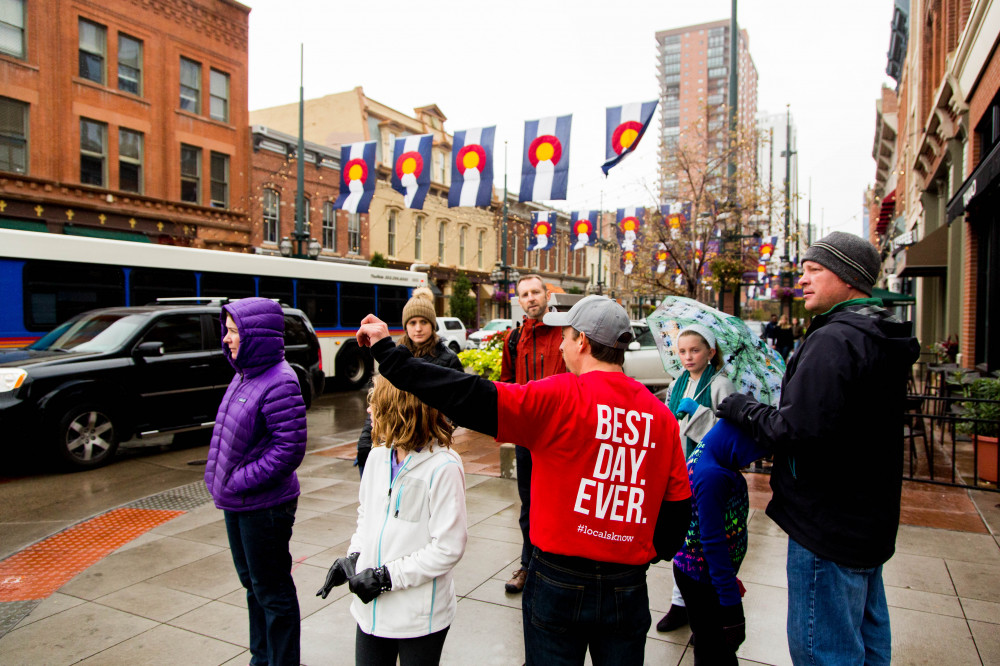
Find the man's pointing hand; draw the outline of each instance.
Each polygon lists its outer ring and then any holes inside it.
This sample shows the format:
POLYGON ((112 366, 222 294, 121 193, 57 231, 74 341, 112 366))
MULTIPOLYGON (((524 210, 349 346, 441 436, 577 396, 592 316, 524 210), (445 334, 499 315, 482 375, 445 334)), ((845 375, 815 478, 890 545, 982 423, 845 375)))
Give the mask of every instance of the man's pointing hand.
POLYGON ((359 346, 368 348, 384 338, 389 337, 389 332, 387 324, 372 314, 368 314, 363 320, 356 334, 356 339, 359 346))

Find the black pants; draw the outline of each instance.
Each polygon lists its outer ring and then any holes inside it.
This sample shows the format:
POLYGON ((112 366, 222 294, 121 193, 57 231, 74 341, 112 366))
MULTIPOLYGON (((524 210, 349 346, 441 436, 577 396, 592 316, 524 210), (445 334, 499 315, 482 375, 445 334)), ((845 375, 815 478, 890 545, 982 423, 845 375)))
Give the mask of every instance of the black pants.
POLYGON ((531 497, 530 493, 532 462, 530 451, 526 448, 521 446, 515 446, 515 456, 518 492, 521 504, 519 519, 519 525, 522 533, 523 541, 521 559, 521 568, 528 570, 533 550, 529 533, 529 518, 531 497))
POLYGON ((356 631, 355 663, 359 666, 395 666, 398 655, 400 666, 414 666, 435 665, 439 663, 445 639, 450 627, 421 637, 402 639, 383 638, 365 633, 359 626, 356 631))
POLYGON ((674 579, 683 596, 688 613, 690 627, 696 638, 694 650, 695 666, 737 666, 738 662, 735 651, 726 645, 722 630, 721 611, 717 593, 711 584, 698 582, 682 572, 674 564, 673 569, 674 579))

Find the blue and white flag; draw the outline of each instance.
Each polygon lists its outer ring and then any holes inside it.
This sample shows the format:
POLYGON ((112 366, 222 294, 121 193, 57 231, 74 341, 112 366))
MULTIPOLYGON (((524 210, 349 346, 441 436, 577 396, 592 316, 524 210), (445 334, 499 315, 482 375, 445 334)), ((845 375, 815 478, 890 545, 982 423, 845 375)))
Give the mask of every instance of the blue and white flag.
POLYGON ((574 244, 572 245, 571 250, 576 250, 583 249, 588 246, 593 246, 597 239, 599 228, 599 211, 594 210, 574 211, 571 216, 571 240, 574 244))
POLYGON ((452 177, 448 201, 448 207, 488 207, 491 203, 493 180, 493 151, 495 132, 495 126, 458 131, 454 133, 452 177))
POLYGON ((413 209, 422 209, 424 200, 430 184, 432 161, 432 149, 433 136, 429 134, 397 138, 394 147, 394 163, 391 180, 392 188, 403 194, 406 207, 413 209))
POLYGON ((554 235, 556 224, 556 212, 537 212, 532 212, 532 233, 534 237, 529 243, 527 247, 527 251, 540 250, 546 250, 554 248, 554 235))
POLYGON ((655 100, 648 102, 637 102, 615 107, 607 107, 606 112, 607 123, 606 130, 606 161, 601 167, 605 175, 623 159, 637 148, 640 141, 651 121, 657 104, 655 100))
POLYGON ((375 190, 376 176, 375 165, 376 141, 369 141, 343 145, 341 149, 341 170, 340 191, 334 206, 352 213, 367 213, 375 190))
POLYGON ((524 149, 519 201, 565 200, 567 195, 570 139, 570 134, 572 115, 549 117, 525 122, 524 149))
POLYGON ((644 224, 645 208, 641 207, 630 207, 617 209, 616 223, 618 240, 623 252, 635 252, 637 243, 641 242, 644 224))

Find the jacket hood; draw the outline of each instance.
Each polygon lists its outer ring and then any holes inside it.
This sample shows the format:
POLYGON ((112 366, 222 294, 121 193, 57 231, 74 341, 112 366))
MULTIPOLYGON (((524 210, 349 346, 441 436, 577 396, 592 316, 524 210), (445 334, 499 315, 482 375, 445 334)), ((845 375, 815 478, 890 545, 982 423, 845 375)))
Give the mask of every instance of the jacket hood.
POLYGON ((737 471, 767 455, 771 452, 761 445, 749 435, 737 426, 724 419, 719 419, 702 440, 702 444, 707 452, 724 468, 737 471))
POLYGON ((226 315, 232 316, 240 335, 240 343, 236 359, 232 358, 224 342, 222 346, 230 362, 237 371, 254 375, 284 360, 284 316, 280 305, 271 299, 254 297, 237 300, 224 306, 220 315, 223 338, 226 333, 226 315))
POLYGON ((902 322, 883 307, 867 304, 857 304, 844 307, 818 317, 812 323, 821 325, 832 322, 846 324, 860 331, 877 341, 880 346, 886 350, 893 362, 906 367, 910 366, 919 358, 920 350, 918 341, 912 334, 912 322, 902 322))

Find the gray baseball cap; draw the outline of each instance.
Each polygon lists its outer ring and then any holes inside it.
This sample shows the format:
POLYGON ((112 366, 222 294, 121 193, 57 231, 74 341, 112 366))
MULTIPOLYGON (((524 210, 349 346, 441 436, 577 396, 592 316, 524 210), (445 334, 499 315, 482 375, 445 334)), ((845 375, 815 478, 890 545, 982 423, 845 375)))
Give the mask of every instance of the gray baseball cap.
POLYGON ((606 346, 621 349, 625 348, 633 338, 630 320, 624 308, 613 300, 603 296, 591 295, 580 300, 567 312, 548 312, 543 317, 544 324, 556 327, 570 326, 595 341, 606 346))

